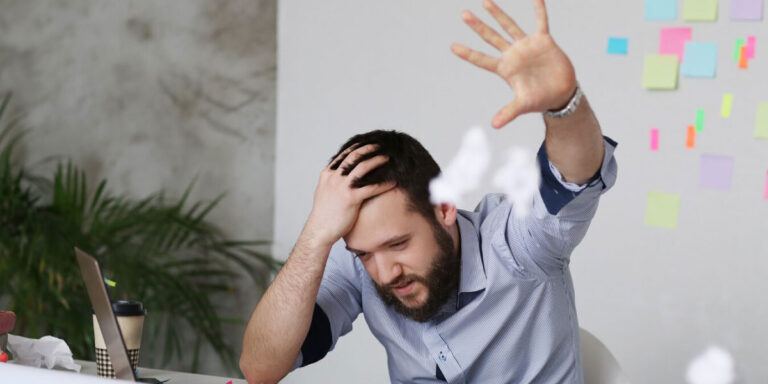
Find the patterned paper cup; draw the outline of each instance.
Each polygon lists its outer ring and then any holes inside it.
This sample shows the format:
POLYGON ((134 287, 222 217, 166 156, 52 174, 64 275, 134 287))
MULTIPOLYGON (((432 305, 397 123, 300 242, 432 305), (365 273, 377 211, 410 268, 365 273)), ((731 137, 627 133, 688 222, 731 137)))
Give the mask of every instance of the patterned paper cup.
MULTIPOLYGON (((138 364, 144 318, 146 313, 141 302, 127 301, 116 301, 112 303, 112 307, 119 324, 131 363, 132 369, 136 371, 138 364)), ((93 322, 95 342, 96 358, 98 376, 112 378, 116 378, 96 316, 93 314, 93 322)))

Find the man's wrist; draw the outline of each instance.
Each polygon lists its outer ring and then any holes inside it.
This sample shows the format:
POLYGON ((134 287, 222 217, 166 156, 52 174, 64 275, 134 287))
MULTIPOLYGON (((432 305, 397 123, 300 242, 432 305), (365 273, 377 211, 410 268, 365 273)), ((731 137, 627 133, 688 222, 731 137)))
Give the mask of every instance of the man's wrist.
POLYGON ((545 111, 544 116, 552 118, 562 118, 570 115, 574 113, 578 107, 581 101, 583 94, 578 83, 577 83, 568 100, 563 106, 557 109, 545 111))

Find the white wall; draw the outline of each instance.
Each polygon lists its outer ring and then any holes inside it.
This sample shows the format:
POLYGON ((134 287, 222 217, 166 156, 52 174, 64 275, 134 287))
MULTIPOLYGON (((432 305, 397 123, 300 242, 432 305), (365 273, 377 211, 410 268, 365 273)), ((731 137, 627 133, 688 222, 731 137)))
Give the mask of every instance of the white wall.
MULTIPOLYGON (((729 1, 721 1, 719 22, 692 24, 694 40, 719 42, 718 76, 715 80, 683 78, 675 92, 648 92, 641 88, 643 54, 656 52, 659 27, 686 23, 647 23, 643 18, 643 1, 582 0, 549 2, 551 32, 575 63, 581 84, 598 115, 605 133, 618 141, 619 181, 603 201, 587 237, 572 256, 580 324, 600 337, 614 353, 635 383, 683 382, 687 362, 712 342, 731 350, 749 383, 768 382, 768 335, 763 326, 768 319, 768 300, 761 293, 768 289, 766 274, 768 263, 768 201, 761 200, 768 160, 768 142, 751 137, 757 101, 768 101, 764 85, 768 79, 765 44, 768 37, 763 23, 733 23, 727 18, 729 1), (730 155, 737 159, 732 189, 726 192, 703 190, 698 187, 699 154, 707 152, 730 155), (679 227, 674 231, 644 226, 646 195, 651 190, 682 194, 679 227), (734 38, 757 34, 757 55, 748 71, 739 71, 730 59, 734 38), (684 150, 685 127, 693 122, 696 108, 706 108, 708 118, 695 150, 684 150), (630 37, 630 54, 626 57, 605 55, 607 36, 630 37), (720 97, 725 92, 735 93, 733 115, 728 121, 719 117, 720 97), (648 130, 654 125, 661 129, 662 149, 657 153, 648 152, 648 130)), ((488 124, 497 109, 512 99, 512 93, 500 79, 458 60, 449 52, 449 43, 457 41, 492 52, 460 19, 460 12, 467 6, 490 22, 478 1, 293 1, 281 2, 278 12, 278 123, 276 151, 275 232, 277 254, 286 258, 309 212, 318 172, 341 143, 353 134, 379 128, 403 130, 419 138, 441 164, 445 164, 456 149, 461 134, 474 123, 488 124)), ((360 316, 353 331, 322 361, 288 376, 285 382, 387 382, 385 351, 370 334, 360 316)), ((507 145, 522 144, 536 150, 543 136, 543 124, 537 116, 526 116, 500 131, 491 132, 497 156, 507 145)), ((531 1, 500 1, 526 31, 535 28, 531 1)), ((479 194, 461 208, 472 208, 479 194)))

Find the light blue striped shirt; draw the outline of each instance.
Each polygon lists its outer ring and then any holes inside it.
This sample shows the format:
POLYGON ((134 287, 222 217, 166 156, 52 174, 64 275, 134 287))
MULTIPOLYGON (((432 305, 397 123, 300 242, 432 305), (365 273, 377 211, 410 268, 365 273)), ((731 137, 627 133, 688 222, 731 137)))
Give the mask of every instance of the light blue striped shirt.
POLYGON ((360 261, 346 249, 342 239, 335 244, 329 257, 318 295, 311 328, 294 367, 304 366, 321 359, 335 344, 339 337, 349 332, 356 317, 362 312, 373 334, 384 346, 387 354, 390 381, 400 383, 583 383, 580 353, 579 330, 569 266, 571 252, 583 238, 597 209, 599 197, 613 185, 616 179, 617 167, 613 154, 617 143, 605 137, 605 153, 601 169, 592 181, 579 189, 565 183, 547 158, 543 144, 538 156, 542 172, 542 183, 529 217, 517 220, 511 211, 512 205, 502 194, 487 194, 473 212, 460 210, 457 221, 461 238, 461 273, 458 294, 452 297, 431 321, 420 323, 404 317, 382 302, 369 275, 360 261))

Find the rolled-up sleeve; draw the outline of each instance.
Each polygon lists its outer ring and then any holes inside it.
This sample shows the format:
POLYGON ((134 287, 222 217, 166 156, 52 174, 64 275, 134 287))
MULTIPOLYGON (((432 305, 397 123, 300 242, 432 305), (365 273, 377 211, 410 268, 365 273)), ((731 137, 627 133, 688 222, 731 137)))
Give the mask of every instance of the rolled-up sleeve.
POLYGON ((534 197, 532 212, 527 218, 517 219, 510 211, 507 218, 506 238, 517 263, 529 265, 534 270, 549 275, 564 272, 573 250, 582 240, 596 212, 600 196, 611 188, 615 183, 617 175, 617 164, 613 154, 618 143, 604 136, 604 156, 600 170, 584 186, 577 186, 564 181, 557 170, 549 161, 544 143, 537 155, 542 175, 539 194, 534 197))
POLYGON ((361 287, 361 280, 360 272, 353 256, 345 247, 343 240, 339 240, 333 247, 329 256, 317 297, 312 320, 309 330, 293 368, 303 367, 318 361, 334 348, 338 338, 352 330, 352 324, 362 310, 360 285, 361 287))

